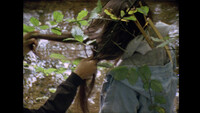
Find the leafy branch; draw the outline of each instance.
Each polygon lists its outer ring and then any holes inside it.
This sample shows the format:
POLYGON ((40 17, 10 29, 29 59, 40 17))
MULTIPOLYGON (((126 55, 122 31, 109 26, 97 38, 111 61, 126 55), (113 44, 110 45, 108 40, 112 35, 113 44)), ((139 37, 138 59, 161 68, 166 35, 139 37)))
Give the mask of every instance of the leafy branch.
POLYGON ((110 73, 114 78, 116 80, 123 80, 127 79, 128 81, 131 85, 135 85, 140 77, 143 83, 143 86, 144 90, 149 92, 151 104, 149 107, 149 109, 150 111, 155 110, 160 113, 165 113, 165 109, 161 106, 159 105, 161 104, 165 104, 166 102, 166 100, 164 96, 162 95, 160 95, 163 91, 164 90, 162 84, 159 80, 155 79, 151 79, 151 73, 150 68, 146 65, 144 65, 137 68, 132 67, 132 68, 125 66, 120 66, 113 68, 110 72, 110 73), (155 92, 155 95, 152 95, 152 91, 155 92))
POLYGON ((33 17, 31 17, 29 21, 31 24, 31 26, 29 26, 25 24, 23 24, 23 33, 31 32, 37 29, 41 30, 45 30, 50 29, 50 30, 54 35, 49 38, 48 39, 49 35, 46 36, 44 35, 39 34, 39 36, 37 35, 33 36, 36 38, 43 38, 57 41, 61 41, 62 38, 62 41, 69 41, 78 42, 82 43, 84 39, 88 38, 87 37, 84 33, 82 29, 83 26, 87 26, 89 25, 88 23, 94 18, 99 18, 99 12, 100 14, 102 7, 101 2, 102 1, 98 0, 97 5, 97 7, 96 7, 91 11, 89 19, 83 19, 88 16, 88 11, 86 10, 81 10, 75 20, 74 18, 71 19, 64 19, 64 15, 59 11, 54 11, 53 14, 53 20, 50 20, 49 22, 50 26, 48 25, 40 25, 41 23, 39 20, 33 17), (63 22, 73 23, 77 24, 72 28, 71 32, 72 36, 71 37, 67 37, 70 35, 62 35, 62 29, 58 27, 59 23, 65 23, 63 22), (59 39, 56 39, 57 38, 59 39))
MULTIPOLYGON (((153 45, 151 41, 144 31, 144 29, 143 31, 144 26, 141 26, 134 14, 138 12, 144 14, 146 17, 149 11, 149 7, 145 6, 142 6, 138 8, 128 8, 126 11, 121 10, 120 13, 120 17, 115 16, 112 12, 112 9, 105 9, 104 11, 108 16, 109 14, 110 18, 103 18, 99 16, 99 14, 102 10, 102 6, 100 0, 98 0, 97 5, 91 12, 89 16, 87 10, 81 10, 78 14, 76 18, 68 19, 64 19, 64 15, 59 11, 54 11, 53 14, 53 20, 49 22, 51 26, 47 25, 41 25, 41 24, 38 19, 37 19, 33 17, 30 18, 30 22, 33 26, 29 26, 25 24, 23 24, 23 31, 24 33, 31 32, 37 29, 44 30, 50 29, 52 33, 56 34, 52 36, 48 35, 41 35, 35 36, 33 37, 44 38, 65 42, 71 41, 72 42, 78 42, 84 45, 85 47, 85 40, 87 40, 88 36, 84 34, 83 27, 84 26, 88 26, 91 20, 94 19, 100 19, 112 21, 116 21, 117 22, 113 27, 110 34, 108 36, 108 40, 104 43, 103 47, 98 49, 97 51, 96 49, 97 53, 96 57, 101 52, 108 42, 112 41, 114 44, 124 51, 126 50, 124 49, 111 39, 113 33, 111 32, 115 30, 117 25, 121 23, 123 30, 135 37, 134 34, 130 33, 123 25, 121 22, 126 22, 133 21, 138 27, 152 48, 154 46, 153 45), (59 23, 64 22, 66 22, 73 23, 77 24, 71 29, 71 36, 62 34, 62 29, 58 28, 59 23), (90 19, 85 19, 88 15, 90 19)), ((163 91, 163 87, 160 81, 155 79, 151 79, 151 72, 148 66, 146 65, 145 65, 137 68, 129 68, 125 66, 119 66, 115 68, 112 69, 110 73, 113 75, 114 79, 118 80, 122 80, 127 79, 128 81, 131 85, 135 85, 138 80, 139 76, 143 82, 143 86, 144 90, 149 92, 150 97, 151 101, 151 105, 149 107, 150 110, 155 110, 159 112, 160 113, 165 113, 165 109, 158 104, 165 104, 166 102, 165 97, 159 94, 163 91), (156 92, 156 95, 152 95, 152 91, 156 92)), ((52 72, 58 72, 62 71, 62 69, 58 70, 53 68, 45 69, 38 67, 37 68, 38 72, 42 72, 48 75, 52 72)), ((162 45, 156 46, 159 47, 163 47, 167 45, 169 43, 173 41, 174 40, 167 40, 170 38, 166 37, 163 39, 158 39, 152 38, 153 41, 162 42, 163 42, 162 45)), ((59 54, 53 54, 49 56, 52 58, 59 59, 63 62, 67 62, 66 58, 59 54)), ((106 64, 99 64, 99 66, 103 66, 109 68, 114 67, 106 64)), ((71 63, 75 66, 78 61, 79 60, 75 60, 71 63)), ((149 23, 146 19, 147 23, 146 22, 145 26, 149 23)), ((131 7, 134 5, 132 3, 131 7)))

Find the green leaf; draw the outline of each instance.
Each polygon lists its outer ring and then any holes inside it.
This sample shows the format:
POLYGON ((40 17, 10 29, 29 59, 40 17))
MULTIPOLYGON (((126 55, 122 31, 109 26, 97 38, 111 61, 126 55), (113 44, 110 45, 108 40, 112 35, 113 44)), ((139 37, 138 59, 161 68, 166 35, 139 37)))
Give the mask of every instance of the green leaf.
POLYGON ((130 15, 131 15, 137 12, 137 8, 136 10, 131 10, 127 13, 130 15))
POLYGON ((113 79, 120 80, 125 80, 123 79, 127 78, 128 74, 128 69, 129 71, 128 67, 124 66, 119 66, 115 68, 113 68, 110 72, 110 74, 115 78, 113 79))
POLYGON ((52 33, 59 35, 63 34, 61 33, 61 29, 57 27, 53 27, 55 28, 51 28, 52 33))
POLYGON ((104 11, 107 15, 111 16, 112 15, 114 14, 112 14, 110 9, 105 9, 104 11))
POLYGON ((120 16, 123 17, 124 17, 125 13, 122 9, 120 12, 120 16))
POLYGON ((101 13, 102 9, 102 7, 101 0, 98 0, 97 5, 91 12, 90 15, 88 22, 89 22, 93 19, 95 18, 99 18, 99 13, 101 13))
POLYGON ((79 35, 74 35, 75 40, 80 41, 78 42, 83 42, 83 36, 79 35))
POLYGON ((23 32, 31 32, 35 30, 35 28, 31 26, 27 26, 26 24, 23 24, 23 32))
POLYGON ((165 41, 157 46, 156 47, 156 48, 163 47, 164 47, 170 43, 171 43, 176 40, 176 38, 172 38, 170 39, 165 41))
POLYGON ((49 28, 49 26, 47 25, 43 25, 39 27, 41 28, 40 29, 44 30, 49 28))
POLYGON ((49 90, 51 93, 55 93, 56 92, 56 88, 49 88, 49 90))
POLYGON ((74 65, 78 65, 80 63, 81 59, 76 59, 72 61, 73 66, 74 65))
POLYGON ((164 96, 159 95, 155 95, 154 97, 154 101, 157 103, 164 104, 166 103, 166 98, 165 100, 164 96))
POLYGON ((162 38, 165 40, 169 40, 171 38, 168 36, 162 38))
POLYGON ((117 20, 119 19, 114 15, 109 16, 112 18, 110 19, 117 20))
POLYGON ((129 20, 136 21, 137 20, 135 16, 128 16, 130 17, 125 17, 122 19, 129 20))
POLYGON ((102 67, 109 68, 113 67, 113 64, 109 63, 98 63, 97 66, 102 67))
POLYGON ((143 89, 144 87, 145 91, 148 91, 150 87, 149 84, 149 82, 144 82, 143 85, 143 89))
POLYGON ((147 6, 142 6, 139 8, 137 8, 137 11, 147 16, 147 15, 149 11, 149 7, 147 6))
POLYGON ((145 82, 149 83, 151 76, 151 72, 148 66, 146 65, 139 67, 138 70, 140 76, 143 82, 145 82))
POLYGON ((100 13, 102 9, 102 7, 101 0, 98 0, 96 10, 97 13, 100 13))
POLYGON ((34 26, 39 26, 39 20, 33 17, 32 18, 31 16, 30 21, 34 26))
POLYGON ((151 78, 151 72, 148 66, 146 65, 139 67, 138 70, 140 76, 143 82, 143 87, 147 92, 150 87, 149 85, 151 78))
POLYGON ((87 16, 88 12, 87 10, 82 10, 82 11, 78 13, 77 20, 81 20, 85 17, 87 16))
POLYGON ((99 15, 97 11, 96 10, 98 9, 95 8, 91 11, 90 16, 88 21, 91 21, 93 19, 99 18, 99 15))
POLYGON ((65 38, 67 39, 63 39, 63 41, 75 41, 75 39, 73 38, 65 38))
POLYGON ((127 13, 130 15, 134 14, 134 12, 135 11, 131 10, 127 13))
POLYGON ((56 11, 53 12, 53 17, 56 22, 61 22, 63 20, 64 14, 63 16, 62 12, 56 11))
POLYGON ((64 79, 66 80, 67 79, 69 75, 63 75, 64 79))
POLYGON ((90 40, 86 42, 86 45, 90 45, 94 43, 96 43, 96 39, 92 39, 94 40, 90 40))
POLYGON ((158 80, 151 80, 151 87, 153 91, 158 92, 162 92, 163 90, 163 88, 161 82, 158 80))
POLYGON ((58 59, 62 60, 60 59, 66 59, 66 57, 64 55, 55 53, 52 53, 50 56, 50 58, 58 59))
POLYGON ((40 100, 44 100, 42 99, 46 100, 50 97, 44 96, 42 97, 38 97, 37 96, 36 101, 40 100))
POLYGON ((50 21, 51 26, 52 25, 56 25, 58 23, 54 21, 50 21))
POLYGON ((61 59, 61 62, 64 63, 70 63, 70 61, 68 60, 61 59))
POLYGON ((166 113, 165 109, 164 108, 160 106, 156 106, 155 109, 158 113, 166 113))
POLYGON ((118 18, 113 14, 112 14, 110 9, 105 9, 104 12, 108 15, 109 15, 111 19, 118 20, 118 18))
POLYGON ((64 68, 60 67, 62 68, 60 68, 55 71, 57 75, 58 74, 62 74, 68 69, 64 68))
POLYGON ((131 85, 135 85, 136 81, 137 82, 139 74, 138 76, 138 73, 135 68, 130 68, 132 69, 129 69, 128 73, 129 73, 127 77, 128 81, 131 85))
POLYGON ((119 19, 114 15, 109 16, 112 18, 110 19, 117 20, 119 19))
POLYGON ((149 110, 152 111, 156 109, 157 104, 150 104, 148 107, 149 110))
POLYGON ((65 56, 61 54, 53 53, 50 55, 50 58, 58 59, 62 61, 60 62, 66 63, 64 62, 69 62, 71 61, 67 60, 65 56))
POLYGON ((28 67, 30 65, 28 63, 24 61, 23 64, 24 67, 28 67))
POLYGON ((80 26, 84 26, 89 25, 87 20, 83 20, 81 21, 78 22, 82 25, 80 26))
POLYGON ((48 68, 50 69, 45 69, 44 72, 46 75, 50 74, 58 69, 52 68, 48 68))
POLYGON ((76 40, 80 42, 82 42, 84 40, 84 36, 85 36, 83 31, 80 27, 76 26, 74 26, 71 30, 72 35, 75 39, 76 40))
POLYGON ((36 67, 35 70, 36 68, 36 72, 44 72, 44 68, 40 67, 36 67))
POLYGON ((152 40, 156 42, 164 42, 164 40, 162 39, 151 37, 152 40))
POLYGON ((155 104, 151 104, 149 107, 150 112, 151 111, 154 110, 158 112, 159 113, 166 113, 164 108, 160 106, 155 104))

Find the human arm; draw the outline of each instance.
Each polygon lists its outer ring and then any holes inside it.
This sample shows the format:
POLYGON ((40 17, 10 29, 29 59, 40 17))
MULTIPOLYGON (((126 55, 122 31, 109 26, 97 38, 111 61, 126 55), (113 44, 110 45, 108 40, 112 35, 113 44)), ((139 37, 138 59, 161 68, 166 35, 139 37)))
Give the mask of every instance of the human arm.
MULTIPOLYGON (((24 108, 24 113, 66 113, 64 112, 68 109, 72 102, 76 94, 77 89, 79 85, 83 82, 84 79, 87 79, 95 73, 97 68, 96 69, 96 65, 97 61, 93 60, 90 59, 92 58, 82 59, 81 61, 74 72, 72 72, 70 76, 63 82, 57 87, 57 91, 49 97, 45 104, 38 109, 34 109, 30 110, 26 108, 24 108)), ((34 41, 35 39, 29 37, 33 34, 32 33, 28 33, 30 34, 25 35, 24 44, 24 55, 30 51, 31 50, 33 50, 32 44, 34 44, 34 41)))
POLYGON ((83 82, 83 78, 82 80, 78 75, 73 72, 72 72, 70 76, 63 82, 58 86, 56 92, 50 96, 48 100, 45 103, 45 104, 38 109, 32 109, 30 110, 25 108, 24 110, 28 110, 25 113, 57 113, 66 113, 64 112, 68 109, 72 102, 76 94, 77 89, 79 85, 83 82))
POLYGON ((83 84, 84 79, 86 79, 91 78, 89 77, 93 75, 92 74, 96 72, 96 65, 97 61, 93 60, 91 60, 88 58, 89 59, 84 59, 80 62, 75 71, 71 73, 71 75, 65 80, 67 81, 62 82, 57 88, 56 92, 49 97, 49 98, 44 105, 39 108, 38 110, 34 109, 31 110, 24 108, 24 113, 66 113, 64 112, 68 109, 72 102, 76 94, 77 88, 82 82, 83 84), (77 73, 79 74, 76 74, 77 73))
POLYGON ((30 36, 34 36, 32 35, 37 34, 40 32, 38 31, 32 31, 34 32, 30 32, 24 35, 23 38, 23 58, 29 51, 33 50, 33 52, 38 44, 37 40, 33 37, 30 36))

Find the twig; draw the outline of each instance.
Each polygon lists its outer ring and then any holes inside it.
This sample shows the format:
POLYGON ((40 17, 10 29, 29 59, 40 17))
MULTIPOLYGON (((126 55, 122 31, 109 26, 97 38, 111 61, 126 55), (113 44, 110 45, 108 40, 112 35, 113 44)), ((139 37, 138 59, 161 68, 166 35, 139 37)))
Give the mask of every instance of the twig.
MULTIPOLYGON (((66 43, 80 43, 80 42, 74 39, 75 40, 71 40, 63 41, 65 39, 73 37, 71 35, 71 33, 69 33, 67 34, 58 35, 52 34, 41 34, 33 35, 29 38, 42 39, 44 39, 54 41, 66 43)), ((88 38, 84 40, 83 39, 83 44, 85 44, 88 40, 89 42, 89 38, 88 38)), ((93 45, 91 44, 93 43, 89 44, 89 45, 93 45)))
POLYGON ((150 97, 151 104, 153 104, 153 102, 151 92, 150 88, 151 86, 151 81, 150 79, 149 85, 149 89, 148 89, 150 97))
MULTIPOLYGON (((163 39, 162 35, 160 33, 154 25, 150 18, 147 18, 147 20, 149 24, 155 32, 158 37, 158 38, 163 39)), ((169 50, 169 47, 167 45, 163 48, 165 48, 169 57, 171 62, 173 62, 172 59, 171 54, 169 50)))
MULTIPOLYGON (((143 35, 150 46, 152 48, 154 48, 153 43, 149 38, 145 32, 143 28, 137 19, 135 20, 137 21, 134 21, 137 26, 143 35)), ((134 13, 133 16, 135 16, 134 13)))
POLYGON ((86 46, 85 44, 84 47, 84 51, 88 59, 89 55, 87 53, 86 46))
POLYGON ((111 37, 113 33, 112 33, 115 29, 117 25, 118 24, 120 23, 116 23, 111 31, 111 32, 108 36, 108 40, 103 44, 102 48, 99 49, 101 50, 96 50, 97 54, 96 52, 96 56, 94 56, 94 58, 95 60, 98 55, 108 43, 109 42, 111 41, 112 37, 111 37))
POLYGON ((126 50, 118 45, 117 43, 112 40, 111 40, 113 43, 123 51, 126 52, 126 50))
POLYGON ((136 36, 127 30, 124 25, 120 22, 120 23, 124 29, 121 30, 123 30, 130 34, 131 36, 136 37, 136 36))
POLYGON ((41 39, 45 39, 55 41, 63 42, 64 39, 72 37, 71 35, 70 37, 70 34, 54 35, 56 34, 39 34, 35 35, 32 35, 31 38, 41 39))
MULTIPOLYGON (((147 25, 146 24, 148 24, 148 22, 146 17, 143 13, 144 20, 145 18, 146 23, 144 27, 143 28, 147 25)), ((139 3, 140 7, 142 7, 143 6, 140 0, 139 3)))

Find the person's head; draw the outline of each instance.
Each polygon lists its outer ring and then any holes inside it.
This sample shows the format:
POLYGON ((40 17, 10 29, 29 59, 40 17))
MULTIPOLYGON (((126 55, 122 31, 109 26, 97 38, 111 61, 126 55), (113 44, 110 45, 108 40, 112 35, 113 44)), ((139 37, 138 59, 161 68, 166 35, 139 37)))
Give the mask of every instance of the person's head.
MULTIPOLYGON (((120 18, 120 12, 122 9, 125 13, 128 8, 135 8, 140 7, 139 2, 140 0, 110 0, 105 6, 102 10, 101 16, 104 18, 102 19, 94 19, 87 29, 86 32, 90 39, 96 39, 96 43, 97 42, 94 46, 93 55, 93 59, 98 60, 113 60, 120 57, 124 52, 122 49, 125 49, 129 42, 136 36, 140 34, 141 34, 135 23, 132 21, 127 22, 107 20, 109 19, 103 19, 107 18, 112 19, 106 13, 105 15, 104 9, 109 8, 107 9, 112 9, 112 14, 120 18)), ((79 93, 79 100, 81 108, 83 112, 83 113, 87 113, 88 111, 87 98, 88 100, 89 95, 91 92, 94 85, 95 77, 94 75, 92 81, 89 85, 89 87, 87 87, 87 85, 86 81, 80 86, 79 93)), ((138 20, 142 26, 144 26, 146 22, 145 23, 144 15, 140 13, 135 13, 135 15, 138 20)), ((142 0, 142 5, 145 6, 147 5, 142 0)), ((127 15, 124 16, 128 16, 128 13, 127 15)))
MULTIPOLYGON (((120 18, 120 12, 122 9, 125 13, 127 9, 140 7, 139 1, 141 1, 141 2, 143 6, 147 6, 148 5, 144 2, 140 0, 110 0, 105 6, 102 10, 101 17, 102 15, 103 19, 94 19, 88 28, 89 36, 91 36, 91 39, 96 39, 97 41, 96 45, 94 47, 95 50, 93 55, 96 59, 103 60, 103 59, 108 60, 113 60, 117 58, 123 54, 124 52, 121 48, 125 49, 127 45, 133 38, 139 34, 140 34, 140 30, 138 29, 136 25, 133 21, 126 22, 114 21, 105 19, 103 18, 107 18, 111 19, 109 15, 107 15, 104 11, 104 9, 112 9, 112 14, 120 18), (95 33, 98 32, 100 33, 95 33)), ((135 13, 135 15, 142 26, 144 26, 146 22, 145 21, 143 14, 139 13, 135 13)), ((126 14, 125 17, 130 15, 126 14)), ((149 12, 148 17, 150 14, 149 12)))

